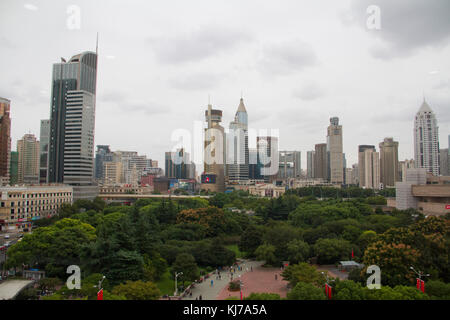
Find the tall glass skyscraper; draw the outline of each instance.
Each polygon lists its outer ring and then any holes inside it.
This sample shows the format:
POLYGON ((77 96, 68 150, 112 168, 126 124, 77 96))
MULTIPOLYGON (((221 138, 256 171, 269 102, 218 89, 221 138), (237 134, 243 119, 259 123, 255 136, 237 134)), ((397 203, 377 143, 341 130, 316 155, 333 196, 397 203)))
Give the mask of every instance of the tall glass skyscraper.
POLYGON ((50 119, 50 134, 48 164, 48 182, 66 183, 74 186, 74 199, 91 198, 95 197, 97 188, 93 188, 94 162, 94 138, 97 70, 97 54, 93 52, 86 52, 73 56, 68 62, 62 59, 61 63, 53 64, 52 92, 50 119))
POLYGON ((425 168, 434 175, 438 176, 439 174, 440 163, 439 156, 439 138, 437 120, 435 115, 430 107, 424 99, 423 103, 415 117, 414 126, 414 134, 415 168, 425 168))

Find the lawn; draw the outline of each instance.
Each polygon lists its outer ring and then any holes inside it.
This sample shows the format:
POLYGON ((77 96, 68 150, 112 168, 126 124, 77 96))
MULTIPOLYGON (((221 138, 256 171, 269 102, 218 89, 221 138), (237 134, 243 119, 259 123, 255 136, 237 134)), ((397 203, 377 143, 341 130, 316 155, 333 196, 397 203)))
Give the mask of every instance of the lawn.
POLYGON ((234 244, 235 245, 230 245, 224 246, 228 249, 234 252, 235 252, 236 256, 236 258, 243 258, 243 253, 239 250, 238 245, 234 244))

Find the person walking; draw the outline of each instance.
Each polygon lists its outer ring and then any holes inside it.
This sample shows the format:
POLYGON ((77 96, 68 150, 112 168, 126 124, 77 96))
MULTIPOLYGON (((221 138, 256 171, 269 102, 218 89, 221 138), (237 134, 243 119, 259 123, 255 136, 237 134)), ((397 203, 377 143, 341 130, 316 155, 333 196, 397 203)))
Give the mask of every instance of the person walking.
POLYGON ((275 274, 275 280, 277 280, 277 274, 275 274))
POLYGON ((211 278, 211 287, 213 287, 213 280, 211 278))

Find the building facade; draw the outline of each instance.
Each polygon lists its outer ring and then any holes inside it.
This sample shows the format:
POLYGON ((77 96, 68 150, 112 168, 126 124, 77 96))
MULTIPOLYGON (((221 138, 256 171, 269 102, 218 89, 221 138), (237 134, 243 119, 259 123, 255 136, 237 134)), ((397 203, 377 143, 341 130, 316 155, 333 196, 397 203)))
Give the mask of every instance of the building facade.
POLYGON ((22 229, 33 221, 41 218, 53 216, 57 214, 62 205, 73 203, 73 189, 71 186, 56 184, 52 185, 21 186, 13 187, 0 187, 0 223, 4 226, 22 229))
POLYGON ((307 151, 307 178, 310 179, 314 178, 315 176, 315 151, 307 151))
POLYGON ((323 143, 321 144, 316 144, 315 147, 315 157, 314 159, 315 163, 314 168, 315 166, 315 172, 314 170, 315 175, 314 177, 318 179, 327 179, 327 144, 323 143))
POLYGON ((271 183, 277 179, 279 168, 279 160, 278 141, 278 137, 270 136, 262 136, 257 138, 257 157, 258 169, 260 173, 262 179, 267 183, 271 183))
POLYGON ((359 186, 363 188, 374 189, 380 189, 380 171, 379 154, 380 153, 376 152, 375 146, 365 145, 359 145, 358 161, 359 181, 359 186))
POLYGON ((425 168, 429 172, 436 176, 439 175, 439 169, 440 165, 439 156, 439 137, 437 120, 435 114, 425 100, 416 115, 414 122, 414 144, 415 164, 416 168, 425 168))
POLYGON ((10 158, 10 185, 13 186, 17 184, 18 182, 18 152, 16 151, 11 151, 10 158))
POLYGON ((17 141, 18 163, 18 184, 38 184, 39 182, 40 165, 39 161, 40 155, 40 143, 33 134, 25 134, 23 138, 17 141))
POLYGON ((384 187, 395 187, 395 182, 400 181, 399 173, 398 148, 398 142, 389 137, 384 139, 384 141, 379 144, 380 152, 380 180, 384 187))
POLYGON ((443 176, 449 176, 450 174, 450 170, 449 153, 449 149, 440 149, 440 174, 443 176))
POLYGON ((104 178, 103 166, 104 162, 109 162, 113 161, 113 154, 110 149, 110 145, 97 145, 97 150, 95 156, 95 172, 94 176, 97 181, 102 181, 104 178))

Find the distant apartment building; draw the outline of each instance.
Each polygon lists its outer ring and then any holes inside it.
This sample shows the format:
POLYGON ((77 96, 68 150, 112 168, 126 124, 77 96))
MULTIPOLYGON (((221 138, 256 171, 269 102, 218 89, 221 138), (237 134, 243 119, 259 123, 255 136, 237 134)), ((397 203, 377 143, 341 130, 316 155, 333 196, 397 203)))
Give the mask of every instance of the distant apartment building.
POLYGON ((65 185, 54 184, 52 185, 16 186, 12 186, 0 187, 0 224, 6 228, 14 228, 23 229, 33 221, 42 218, 56 215, 63 204, 71 204, 73 201, 73 187, 65 185))
POLYGON ((97 148, 95 156, 95 171, 94 176, 97 181, 102 181, 104 178, 103 166, 104 162, 109 162, 113 161, 113 156, 114 156, 110 149, 110 145, 97 145, 97 148))
POLYGON ((108 162, 103 162, 103 168, 102 173, 103 177, 102 182, 103 180, 103 185, 115 185, 124 184, 125 182, 123 171, 123 163, 118 161, 106 161, 108 162))
POLYGON ((398 173, 399 169, 398 152, 398 142, 393 140, 394 139, 389 137, 384 139, 384 141, 379 144, 380 152, 380 181, 384 187, 395 187, 395 182, 400 180, 398 173))
POLYGON ((407 158, 406 160, 402 161, 399 162, 399 181, 406 181, 406 170, 408 169, 415 168, 414 160, 412 159, 408 160, 407 158))
POLYGON ((331 117, 330 120, 330 124, 327 129, 327 172, 328 180, 333 184, 344 184, 344 166, 343 143, 343 136, 342 125, 339 125, 339 117, 331 117))
POLYGON ((39 168, 39 183, 47 183, 48 157, 49 144, 50 134, 50 120, 41 120, 40 125, 40 136, 39 140, 40 142, 39 147, 40 145, 39 168))
POLYGON ((380 189, 380 171, 379 154, 380 153, 376 152, 375 146, 363 145, 359 145, 358 161, 359 179, 359 183, 360 187, 364 188, 373 189, 380 189))
POLYGON ((10 100, 0 97, 0 185, 5 185, 9 184, 10 176, 9 177, 10 171, 10 163, 11 141, 11 129, 10 106, 10 100))
POLYGON ((195 179, 195 164, 191 162, 190 158, 190 154, 182 148, 174 152, 165 152, 165 174, 166 178, 173 179, 195 179))
POLYGON ((17 141, 18 163, 18 184, 38 184, 39 182, 40 165, 39 161, 40 157, 40 146, 39 142, 33 134, 25 134, 22 139, 17 141))
POLYGON ((284 194, 286 190, 285 187, 273 185, 274 184, 255 184, 257 185, 250 186, 248 187, 248 191, 250 195, 260 196, 261 197, 265 197, 276 198, 284 194))
POLYGON ((279 167, 278 137, 270 136, 258 136, 257 139, 257 161, 260 174, 262 179, 267 183, 271 183, 277 179, 279 167))

